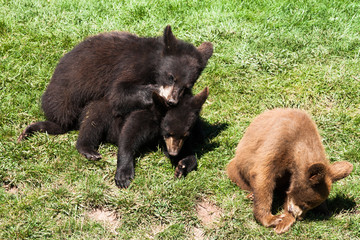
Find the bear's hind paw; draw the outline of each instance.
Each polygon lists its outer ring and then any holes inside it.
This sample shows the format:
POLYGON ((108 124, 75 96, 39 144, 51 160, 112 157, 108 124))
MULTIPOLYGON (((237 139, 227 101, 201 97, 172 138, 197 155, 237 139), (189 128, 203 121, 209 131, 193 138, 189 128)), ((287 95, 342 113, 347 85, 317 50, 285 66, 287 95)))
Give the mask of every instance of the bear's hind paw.
POLYGON ((79 153, 82 155, 86 158, 90 160, 100 160, 102 158, 101 154, 94 150, 90 149, 80 149, 82 148, 78 149, 79 153))

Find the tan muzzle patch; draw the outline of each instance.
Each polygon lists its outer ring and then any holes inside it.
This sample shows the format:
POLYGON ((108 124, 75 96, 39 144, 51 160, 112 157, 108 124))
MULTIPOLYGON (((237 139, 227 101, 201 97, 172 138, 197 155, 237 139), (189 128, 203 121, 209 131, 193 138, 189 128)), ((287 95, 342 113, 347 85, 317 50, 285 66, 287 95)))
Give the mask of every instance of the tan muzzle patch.
POLYGON ((174 90, 174 86, 161 86, 159 90, 159 95, 168 101, 171 100, 173 91, 174 90))
POLYGON ((295 204, 291 198, 288 202, 287 207, 288 205, 288 212, 289 212, 297 219, 301 219, 303 214, 303 211, 299 206, 295 205, 295 204))
POLYGON ((182 140, 184 139, 176 139, 172 137, 167 137, 169 138, 164 138, 169 155, 174 156, 178 155, 182 147, 184 141, 182 140))

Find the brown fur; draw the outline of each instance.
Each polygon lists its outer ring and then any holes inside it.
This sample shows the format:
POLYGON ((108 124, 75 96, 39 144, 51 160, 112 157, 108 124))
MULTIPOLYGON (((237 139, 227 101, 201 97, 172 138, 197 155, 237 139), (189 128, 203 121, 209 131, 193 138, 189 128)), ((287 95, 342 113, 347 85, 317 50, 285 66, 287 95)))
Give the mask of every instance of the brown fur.
POLYGON ((295 109, 275 109, 265 112, 255 118, 246 131, 237 148, 235 157, 230 162, 227 168, 227 173, 230 179, 243 189, 253 193, 254 203, 254 218, 266 227, 274 227, 277 233, 287 232, 297 218, 303 217, 307 211, 319 205, 325 201, 329 194, 332 182, 339 180, 349 175, 353 167, 349 162, 343 161, 330 164, 326 156, 316 125, 304 111, 295 109), (284 208, 284 212, 281 216, 271 215, 274 189, 280 186, 288 186, 284 208))

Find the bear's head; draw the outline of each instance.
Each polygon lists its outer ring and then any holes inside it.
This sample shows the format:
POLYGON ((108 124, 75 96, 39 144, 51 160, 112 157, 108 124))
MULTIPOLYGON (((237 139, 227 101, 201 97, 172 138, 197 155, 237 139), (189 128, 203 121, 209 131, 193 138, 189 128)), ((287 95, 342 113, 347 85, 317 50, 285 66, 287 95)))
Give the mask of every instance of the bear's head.
POLYGON ((160 85, 159 94, 165 99, 168 106, 176 106, 180 98, 184 93, 187 90, 191 89, 203 70, 206 66, 208 60, 211 56, 213 52, 213 45, 209 42, 204 42, 197 48, 191 44, 185 42, 177 39, 173 34, 169 25, 164 29, 164 34, 162 39, 164 44, 162 55, 157 72, 157 76, 156 83, 160 85))
POLYGON ((190 95, 183 98, 177 106, 168 110, 165 116, 162 120, 161 125, 161 134, 164 139, 166 145, 167 151, 171 156, 176 156, 180 151, 182 147, 185 140, 190 136, 192 128, 198 120, 199 116, 202 106, 208 97, 209 91, 207 86, 203 91, 198 94, 194 96, 190 95))
POLYGON ((308 211, 318 206, 326 200, 330 192, 331 187, 332 183, 343 178, 347 177, 351 172, 353 168, 352 164, 346 161, 340 161, 327 166, 323 163, 316 163, 311 165, 307 170, 305 176, 295 175, 292 176, 294 183, 290 187, 287 193, 286 207, 288 212, 289 212, 296 218, 301 219, 306 213, 308 211))

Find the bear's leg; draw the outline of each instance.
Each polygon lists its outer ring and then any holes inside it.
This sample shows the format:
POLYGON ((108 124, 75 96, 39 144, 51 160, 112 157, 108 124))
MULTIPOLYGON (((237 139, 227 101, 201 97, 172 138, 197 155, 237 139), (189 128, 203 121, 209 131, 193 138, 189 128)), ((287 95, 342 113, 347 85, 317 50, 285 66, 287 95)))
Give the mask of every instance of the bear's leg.
POLYGON ((49 134, 55 135, 62 134, 66 133, 68 130, 69 129, 65 128, 54 122, 48 121, 40 121, 42 122, 37 122, 29 125, 20 135, 18 138, 18 142, 19 142, 27 138, 36 132, 46 132, 49 134))
POLYGON ((87 105, 82 112, 80 119, 80 126, 78 139, 76 145, 76 147, 80 154, 91 160, 98 160, 103 157, 97 152, 97 150, 101 142, 108 139, 109 135, 118 137, 121 128, 122 118, 116 118, 111 115, 111 108, 106 100, 100 100, 98 101, 94 101, 87 105))
POLYGON ((98 122, 95 124, 91 124, 92 121, 88 122, 83 121, 80 126, 79 135, 76 143, 76 147, 79 153, 86 157, 87 159, 92 160, 98 160, 102 158, 101 154, 98 153, 97 150, 101 142, 103 134, 104 126, 104 125, 98 122))
POLYGON ((134 178, 134 156, 140 147, 149 142, 154 140, 159 137, 159 121, 153 120, 153 112, 146 110, 142 110, 133 112, 128 116, 121 130, 118 142, 117 169, 116 168, 115 181, 116 185, 120 188, 127 188, 130 184, 130 180, 134 178))
POLYGON ((153 84, 143 85, 133 84, 129 84, 129 82, 123 82, 119 81, 112 90, 109 96, 110 103, 113 107, 112 111, 114 116, 124 116, 135 110, 144 109, 149 108, 153 103, 152 95, 153 91, 158 92, 160 86, 153 84))
POLYGON ((282 219, 280 223, 275 227, 275 231, 277 234, 281 234, 289 230, 291 226, 295 223, 296 219, 288 210, 288 198, 286 198, 285 201, 283 208, 284 209, 284 213, 281 215, 282 219))
MULTIPOLYGON (((250 186, 249 185, 248 181, 246 181, 246 178, 244 178, 240 170, 242 169, 236 163, 241 160, 237 159, 241 157, 237 155, 236 154, 235 158, 230 161, 226 169, 228 177, 241 188, 241 189, 246 190, 251 192, 252 190, 250 186)), ((253 199, 253 195, 252 193, 252 197, 253 199)))
POLYGON ((186 175, 190 172, 197 169, 197 160, 195 156, 196 155, 192 155, 190 156, 189 156, 180 160, 177 165, 175 171, 175 177, 178 178, 182 177, 182 176, 186 177, 186 175))
POLYGON ((267 174, 263 174, 271 170, 263 170, 259 170, 260 174, 253 176, 254 181, 251 185, 253 190, 254 196, 254 206, 253 210, 255 219, 263 225, 267 227, 274 227, 279 224, 282 220, 282 216, 276 216, 271 213, 271 211, 273 200, 273 193, 275 186, 275 179, 267 174))

